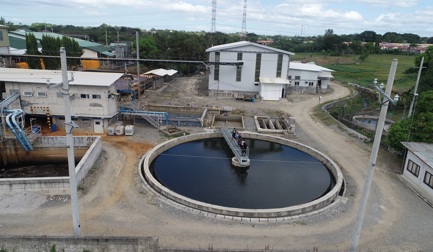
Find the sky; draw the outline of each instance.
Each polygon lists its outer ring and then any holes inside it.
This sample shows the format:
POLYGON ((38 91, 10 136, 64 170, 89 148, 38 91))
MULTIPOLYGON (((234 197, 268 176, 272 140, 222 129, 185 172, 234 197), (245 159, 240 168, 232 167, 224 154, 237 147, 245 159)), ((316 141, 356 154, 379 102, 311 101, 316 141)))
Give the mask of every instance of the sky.
MULTIPOLYGON (((422 37, 433 37, 433 1, 429 0, 247 0, 246 11, 246 32, 261 35, 314 36, 324 34, 326 29, 332 29, 334 33, 340 35, 361 33, 365 31, 373 31, 379 34, 389 32, 417 34, 422 37)), ((47 23, 52 24, 90 27, 99 26, 104 23, 111 26, 124 26, 149 30, 153 28, 160 29, 191 31, 203 31, 210 32, 212 27, 212 0, 185 0, 181 1, 171 0, 69 0, 0 0, 0 17, 17 24, 47 23)), ((244 7, 245 0, 216 0, 215 31, 227 33, 234 33, 242 31, 244 7)))

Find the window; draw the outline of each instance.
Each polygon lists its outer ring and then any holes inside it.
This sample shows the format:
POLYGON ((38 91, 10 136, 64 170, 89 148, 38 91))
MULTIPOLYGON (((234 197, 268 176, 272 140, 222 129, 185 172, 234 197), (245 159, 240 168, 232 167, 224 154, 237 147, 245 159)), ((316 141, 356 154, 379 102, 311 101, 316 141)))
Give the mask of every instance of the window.
POLYGON ((43 91, 38 91, 37 94, 38 97, 47 97, 47 93, 43 91))
POLYGON ((415 176, 418 177, 420 169, 420 166, 416 164, 416 163, 409 159, 408 162, 406 169, 415 176))
POLYGON ((237 82, 241 82, 242 68, 242 66, 236 66, 236 80, 237 82))
POLYGON ((427 171, 425 172, 424 183, 427 185, 431 188, 433 189, 433 175, 427 171))
POLYGON ((288 77, 289 80, 293 78, 292 77, 290 74, 288 77))
POLYGON ((24 91, 23 94, 23 96, 28 97, 29 97, 33 96, 33 92, 31 91, 24 91))
POLYGON ((239 52, 237 54, 237 61, 241 61, 242 59, 243 54, 239 52))
POLYGON ((81 118, 81 121, 84 122, 88 122, 91 120, 88 118, 81 118))
POLYGON ((82 94, 81 93, 80 98, 84 99, 88 99, 89 98, 89 94, 82 94))
POLYGON ((295 76, 295 86, 299 86, 299 84, 300 76, 295 76))
POLYGON ((108 95, 108 98, 112 98, 112 94, 110 92, 108 95))
POLYGON ((256 54, 256 58, 255 75, 255 82, 259 82, 260 80, 259 81, 260 76, 261 60, 261 54, 259 53, 256 54))
POLYGON ((314 82, 308 82, 309 87, 310 86, 314 86, 314 82))
POLYGON ((1 41, 5 40, 3 38, 3 31, 0 31, 0 41, 1 41))
POLYGON ((101 95, 99 95, 93 94, 92 97, 92 99, 101 99, 101 95))
POLYGON ((282 69, 283 56, 282 54, 278 54, 277 66, 276 73, 276 77, 281 77, 282 69))
MULTIPOLYGON (((215 64, 214 73, 214 79, 215 81, 219 81, 219 80, 220 65, 219 64, 215 64)), ((220 60, 220 52, 215 52, 215 62, 219 62, 220 60)))

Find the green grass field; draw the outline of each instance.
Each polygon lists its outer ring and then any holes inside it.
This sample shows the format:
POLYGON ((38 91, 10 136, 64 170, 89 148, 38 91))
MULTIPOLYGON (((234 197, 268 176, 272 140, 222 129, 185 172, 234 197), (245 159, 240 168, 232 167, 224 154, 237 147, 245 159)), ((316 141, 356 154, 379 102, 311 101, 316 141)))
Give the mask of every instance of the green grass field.
POLYGON ((417 74, 410 74, 408 75, 403 73, 405 70, 414 66, 415 55, 400 55, 378 54, 371 54, 364 62, 360 62, 358 55, 345 56, 341 57, 323 55, 319 54, 300 53, 294 55, 291 60, 304 62, 308 61, 312 61, 321 66, 334 70, 333 75, 335 80, 344 83, 355 83, 367 87, 372 85, 374 79, 378 78, 378 83, 382 82, 386 84, 388 77, 392 60, 397 58, 398 62, 397 69, 394 83, 393 90, 399 92, 403 92, 409 89, 415 85, 417 74))

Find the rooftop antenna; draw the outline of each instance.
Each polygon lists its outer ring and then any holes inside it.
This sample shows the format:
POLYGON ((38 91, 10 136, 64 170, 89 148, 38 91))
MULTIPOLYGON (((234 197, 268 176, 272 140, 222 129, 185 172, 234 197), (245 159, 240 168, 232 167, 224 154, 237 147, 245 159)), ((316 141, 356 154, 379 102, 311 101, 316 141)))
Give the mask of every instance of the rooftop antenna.
POLYGON ((216 16, 216 0, 212 0, 212 20, 211 29, 211 33, 215 33, 216 27, 215 28, 216 16))

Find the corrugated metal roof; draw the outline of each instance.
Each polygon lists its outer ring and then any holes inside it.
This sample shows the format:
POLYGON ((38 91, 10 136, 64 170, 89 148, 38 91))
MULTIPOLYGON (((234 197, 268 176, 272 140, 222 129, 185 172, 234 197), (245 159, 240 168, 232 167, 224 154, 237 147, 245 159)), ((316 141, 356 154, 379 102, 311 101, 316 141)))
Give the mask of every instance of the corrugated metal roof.
POLYGON ((167 75, 171 76, 175 74, 176 72, 177 74, 177 71, 172 69, 168 70, 160 68, 159 69, 155 69, 147 72, 143 74, 147 75, 154 74, 154 75, 163 76, 167 75))
POLYGON ((330 73, 334 71, 334 70, 319 66, 312 62, 308 63, 292 62, 290 62, 289 66, 289 70, 298 70, 315 72, 319 72, 318 77, 327 78, 333 78, 332 74, 330 73))
POLYGON ((433 168, 433 144, 429 143, 413 142, 402 142, 402 143, 406 148, 412 152, 419 158, 429 166, 433 168))
POLYGON ((260 83, 263 84, 290 84, 290 81, 286 79, 280 78, 258 78, 260 79, 260 83))
POLYGON ((318 72, 325 71, 331 72, 335 71, 333 70, 319 66, 314 63, 307 63, 293 62, 294 61, 290 62, 289 69, 294 69, 298 70, 311 71, 318 72))
MULTIPOLYGON (((46 84, 48 79, 51 83, 62 83, 62 74, 60 70, 44 70, 26 69, 4 68, 0 68, 0 81, 10 82, 29 83, 42 83, 46 84)), ((121 77, 123 76, 123 73, 112 73, 90 72, 68 71, 68 77, 70 80, 72 72, 74 75, 74 80, 68 83, 71 85, 98 86, 109 86, 115 82, 121 77)))
MULTIPOLYGON (((94 42, 89 41, 71 37, 68 37, 73 39, 78 43, 81 48, 86 48, 90 50, 98 52, 107 56, 114 56, 116 55, 110 52, 111 48, 94 42)), ((17 31, 13 31, 9 32, 9 38, 14 37, 17 39, 23 39, 25 44, 25 39, 26 33, 31 33, 35 36, 38 41, 42 40, 42 38, 44 35, 62 39, 64 35, 55 33, 47 32, 32 32, 21 30, 17 31)), ((11 46, 11 47, 15 47, 12 44, 11 42, 11 46)))
POLYGON ((294 55, 294 53, 282 50, 267 46, 251 42, 247 41, 241 41, 237 42, 214 46, 210 48, 207 49, 206 52, 221 51, 233 49, 248 46, 252 46, 268 50, 269 51, 273 51, 284 54, 290 55, 294 55))

